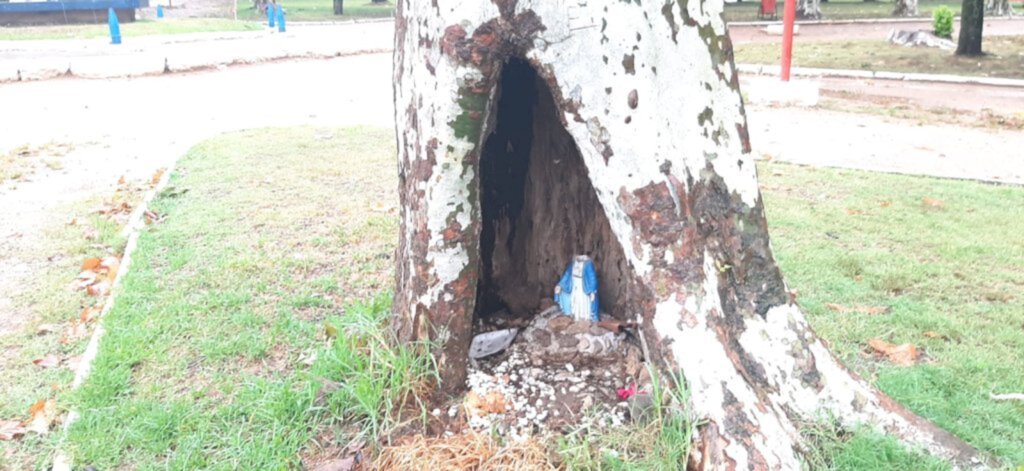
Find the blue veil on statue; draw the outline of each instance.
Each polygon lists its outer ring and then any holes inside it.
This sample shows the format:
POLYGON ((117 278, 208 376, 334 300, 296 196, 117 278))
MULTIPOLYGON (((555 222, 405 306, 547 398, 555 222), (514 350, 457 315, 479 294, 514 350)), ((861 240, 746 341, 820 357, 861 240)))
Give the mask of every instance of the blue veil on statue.
POLYGON ((591 258, 585 255, 576 255, 569 264, 555 288, 555 300, 564 314, 571 316, 576 320, 589 320, 595 322, 599 321, 599 302, 597 294, 598 286, 597 276, 591 258))

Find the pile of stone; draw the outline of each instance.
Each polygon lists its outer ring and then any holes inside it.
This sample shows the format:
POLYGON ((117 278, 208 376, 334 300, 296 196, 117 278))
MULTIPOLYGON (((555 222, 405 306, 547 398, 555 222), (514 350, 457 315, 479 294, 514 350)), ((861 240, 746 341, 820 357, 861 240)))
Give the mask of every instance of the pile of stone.
POLYGON ((504 352, 471 362, 468 380, 469 391, 463 404, 468 424, 472 429, 492 431, 517 439, 578 426, 617 427, 629 420, 629 402, 622 397, 620 391, 649 381, 644 365, 642 352, 635 339, 623 332, 609 330, 609 324, 574 320, 553 307, 539 314, 519 334, 504 352))

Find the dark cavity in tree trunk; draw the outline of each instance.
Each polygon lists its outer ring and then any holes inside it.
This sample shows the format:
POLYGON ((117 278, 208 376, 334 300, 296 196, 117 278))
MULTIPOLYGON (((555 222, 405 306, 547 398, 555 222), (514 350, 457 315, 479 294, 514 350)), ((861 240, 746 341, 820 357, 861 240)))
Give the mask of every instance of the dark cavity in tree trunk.
POLYGON ((482 224, 480 246, 481 274, 477 291, 476 316, 486 316, 502 309, 517 317, 529 316, 539 311, 541 299, 552 297, 552 289, 575 254, 587 254, 593 258, 600 282, 599 296, 604 311, 623 316, 627 267, 621 248, 613 236, 607 219, 588 176, 575 142, 562 126, 550 90, 527 62, 513 58, 504 66, 498 86, 497 109, 492 131, 486 139, 480 164, 482 224))

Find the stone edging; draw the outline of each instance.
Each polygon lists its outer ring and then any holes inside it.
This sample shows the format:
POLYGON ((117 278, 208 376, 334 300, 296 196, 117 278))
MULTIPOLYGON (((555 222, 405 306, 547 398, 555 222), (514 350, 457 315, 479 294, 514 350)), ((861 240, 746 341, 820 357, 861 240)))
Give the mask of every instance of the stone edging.
MULTIPOLYGON (((103 320, 114 306, 124 278, 130 270, 133 254, 137 245, 142 229, 146 226, 144 219, 150 204, 157 194, 166 187, 180 157, 179 155, 167 167, 160 179, 145 195, 143 199, 130 215, 128 222, 122 231, 122 235, 127 235, 127 242, 119 266, 117 274, 111 287, 110 292, 97 319, 97 323, 86 348, 76 369, 71 389, 75 390, 87 379, 98 352, 99 344, 104 334, 103 320)), ((77 421, 80 416, 77 410, 69 410, 61 431, 62 435, 50 469, 54 471, 72 471, 71 462, 64 449, 64 445, 68 431, 73 423, 77 421)))
MULTIPOLYGON (((792 67, 791 75, 805 77, 828 77, 873 79, 960 84, 1024 88, 1024 80, 1004 78, 932 74, 908 73, 885 71, 874 71, 839 69, 792 67)), ((778 76, 780 72, 780 66, 764 64, 736 64, 737 70, 742 73, 761 75, 778 76)))

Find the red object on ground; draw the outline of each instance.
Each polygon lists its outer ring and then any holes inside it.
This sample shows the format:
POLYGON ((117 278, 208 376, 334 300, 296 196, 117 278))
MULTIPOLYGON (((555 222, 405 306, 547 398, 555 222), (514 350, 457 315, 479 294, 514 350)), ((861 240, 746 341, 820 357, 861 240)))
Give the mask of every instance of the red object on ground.
POLYGON ((776 11, 777 9, 777 0, 761 0, 760 6, 759 17, 762 19, 775 19, 777 15, 776 11))
POLYGON ((626 388, 621 388, 617 390, 617 394, 620 400, 625 400, 637 394, 637 384, 633 384, 626 388))
POLYGON ((781 62, 781 77, 782 81, 789 81, 792 55, 792 48, 796 7, 796 0, 785 0, 783 16, 783 38, 781 62))

